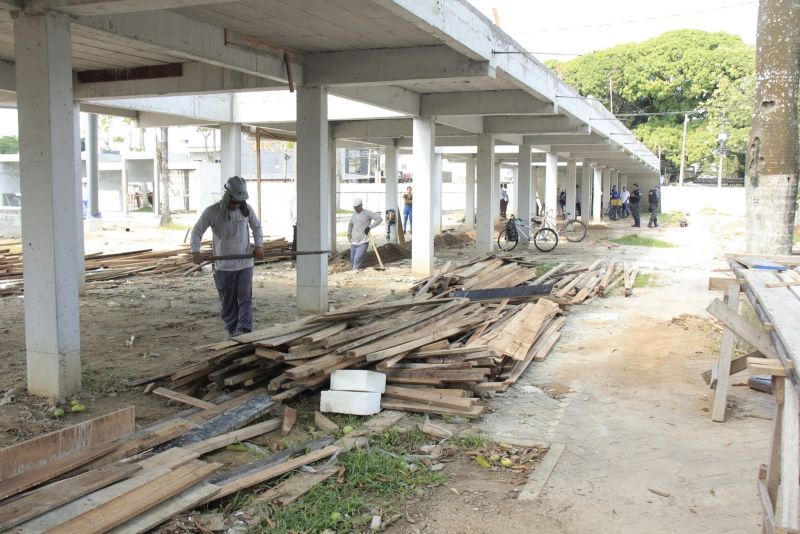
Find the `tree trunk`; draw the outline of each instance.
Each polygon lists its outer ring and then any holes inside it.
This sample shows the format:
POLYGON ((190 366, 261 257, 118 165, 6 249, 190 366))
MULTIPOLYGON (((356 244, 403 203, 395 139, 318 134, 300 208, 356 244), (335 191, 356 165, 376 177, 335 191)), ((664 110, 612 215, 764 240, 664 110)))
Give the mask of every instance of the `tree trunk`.
POLYGON ((170 180, 168 166, 168 128, 163 126, 160 130, 160 138, 157 147, 157 155, 159 167, 159 174, 160 186, 159 190, 161 215, 160 222, 160 226, 170 225, 172 221, 171 217, 169 200, 170 194, 170 180))
POLYGON ((761 0, 759 10, 756 57, 756 87, 754 115, 747 156, 746 194, 747 198, 747 252, 766 254, 790 254, 792 246, 792 236, 796 211, 798 180, 798 146, 797 93, 800 80, 800 5, 796 0, 761 0))

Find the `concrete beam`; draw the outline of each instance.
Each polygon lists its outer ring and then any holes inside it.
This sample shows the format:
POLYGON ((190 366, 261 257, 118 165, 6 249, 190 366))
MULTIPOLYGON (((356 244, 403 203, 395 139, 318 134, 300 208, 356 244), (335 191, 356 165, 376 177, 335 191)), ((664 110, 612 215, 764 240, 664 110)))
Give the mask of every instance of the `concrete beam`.
POLYGON ((138 111, 142 127, 148 127, 178 125, 178 121, 185 124, 216 124, 224 122, 232 122, 230 95, 200 95, 196 96, 175 96, 133 99, 102 100, 100 105, 108 107, 138 111), (164 124, 150 123, 144 126, 151 114, 160 114, 162 119, 170 115, 177 121, 174 125, 168 121, 164 124), (184 120, 180 120, 181 116, 184 120))
POLYGON ((561 133, 568 134, 591 133, 591 128, 586 123, 565 117, 531 117, 509 116, 489 116, 484 119, 484 132, 496 134, 556 134, 561 133))
POLYGON ((457 115, 550 115, 556 113, 556 106, 552 103, 542 101, 521 90, 507 90, 503 91, 486 91, 443 93, 433 93, 420 95, 420 114, 424 116, 457 115))
POLYGON ((444 125, 473 134, 478 134, 483 133, 484 125, 484 117, 478 116, 438 116, 434 118, 438 124, 444 125))
POLYGON ((114 108, 106 106, 89 103, 84 102, 80 104, 80 111, 82 112, 130 118, 136 120, 139 118, 139 113, 135 110, 119 108, 114 108))
POLYGON ((420 95, 413 91, 395 86, 337 86, 328 92, 333 94, 359 102, 377 106, 386 109, 411 116, 420 116, 420 95))
POLYGON ((74 97, 79 100, 93 100, 111 98, 133 98, 166 95, 192 95, 214 93, 228 93, 242 91, 257 91, 286 87, 282 84, 266 78, 199 62, 189 62, 182 65, 183 72, 181 76, 151 79, 123 80, 110 82, 82 83, 74 81, 74 97))
POLYGON ((443 45, 417 47, 376 49, 312 53, 305 56, 305 86, 332 85, 393 84, 400 82, 429 81, 433 80, 464 81, 480 78, 494 78, 495 74, 494 69, 488 61, 475 61, 443 45))
POLYGON ((25 11, 31 13, 42 13, 47 10, 55 10, 75 16, 107 15, 143 11, 162 10, 204 5, 230 3, 234 0, 160 0, 156 3, 151 0, 28 0, 25 7, 25 11))
MULTIPOLYGON (((227 46, 225 32, 223 28, 181 15, 174 12, 164 10, 156 13, 131 13, 122 15, 87 17, 78 18, 74 23, 106 33, 113 37, 116 41, 128 44, 132 42, 162 52, 166 51, 176 57, 202 62, 273 80, 284 84, 288 83, 286 68, 283 58, 234 47, 227 46)), ((293 62, 291 66, 293 80, 296 85, 303 84, 303 70, 301 65, 293 62)))
POLYGON ((525 144, 529 144, 533 146, 550 145, 560 145, 564 144, 575 145, 603 145, 612 143, 609 139, 590 134, 565 135, 561 134, 554 135, 548 134, 541 134, 537 135, 525 135, 523 139, 525 144))
MULTIPOLYGON (((332 121, 333 136, 337 138, 367 139, 411 137, 413 128, 411 119, 395 119, 356 120, 352 121, 332 121)), ((443 125, 436 128, 437 134, 452 135, 464 135, 462 130, 443 125)), ((284 123, 283 128, 293 129, 292 123, 284 123)))

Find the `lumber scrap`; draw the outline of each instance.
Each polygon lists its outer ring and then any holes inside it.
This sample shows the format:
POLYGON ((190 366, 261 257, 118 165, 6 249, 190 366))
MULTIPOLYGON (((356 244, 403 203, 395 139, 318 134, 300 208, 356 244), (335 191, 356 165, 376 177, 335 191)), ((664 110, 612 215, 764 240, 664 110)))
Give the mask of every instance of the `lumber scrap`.
POLYGON ((340 427, 334 422, 330 419, 324 415, 318 410, 315 410, 314 417, 314 422, 317 427, 325 432, 332 434, 338 434, 340 431, 340 427))
POLYGON ((335 466, 329 467, 312 473, 304 472, 299 472, 263 493, 253 500, 254 505, 270 503, 274 506, 279 507, 283 507, 295 501, 307 493, 317 485, 331 477, 339 472, 339 468, 335 466))
POLYGON ((219 491, 219 487, 207 482, 202 482, 162 502, 111 530, 111 534, 138 534, 149 532, 160 524, 165 522, 174 516, 191 509, 207 500, 219 491))
POLYGON ((98 417, 0 449, 0 479, 6 479, 37 467, 43 466, 67 455, 98 444, 109 442, 133 432, 135 428, 135 407, 128 407, 123 409, 98 417))
POLYGON ((161 387, 158 387, 152 391, 152 393, 174 401, 179 402, 203 409, 211 408, 215 406, 213 403, 208 402, 161 387))

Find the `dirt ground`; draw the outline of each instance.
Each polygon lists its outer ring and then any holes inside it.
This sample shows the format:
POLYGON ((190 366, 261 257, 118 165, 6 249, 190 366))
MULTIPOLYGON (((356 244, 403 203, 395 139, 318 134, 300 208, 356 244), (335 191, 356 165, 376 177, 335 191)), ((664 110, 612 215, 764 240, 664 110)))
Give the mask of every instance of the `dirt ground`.
MULTIPOLYGON (((731 387, 729 418, 724 424, 710 422, 711 391, 699 377, 715 360, 720 338, 704 309, 717 294, 705 290, 712 269, 725 266, 723 252, 736 251, 743 242, 741 222, 720 215, 690 215, 688 228, 666 227, 639 230, 679 246, 665 249, 619 246, 606 239, 631 233, 626 220, 604 229, 592 229, 583 244, 561 243, 549 254, 527 251, 533 261, 582 261, 611 254, 637 264, 650 276, 650 287, 637 288, 629 299, 617 293, 571 310, 560 341, 547 360, 534 364, 512 389, 491 399, 491 411, 473 424, 474 431, 565 444, 565 450, 538 501, 523 502, 515 499, 521 487, 509 473, 483 470, 465 459, 447 463, 448 483, 408 506, 408 516, 388 529, 393 533, 585 532, 595 530, 619 532, 754 532, 760 529, 760 515, 755 483, 758 466, 768 455, 772 398, 744 387, 731 387)), ((86 412, 57 420, 48 414, 49 401, 26 396, 23 307, 22 298, 3 299, 0 309, 0 395, 16 388, 15 401, 0 408, 0 446, 125 406, 136 405, 138 423, 144 425, 181 409, 126 383, 165 372, 194 361, 193 346, 221 339, 225 335, 217 315, 217 299, 210 274, 191 277, 142 277, 90 286, 81 301, 82 357, 86 412)), ((330 302, 335 307, 394 292, 401 295, 414 283, 408 258, 388 264, 386 271, 330 272, 330 302)), ((253 284, 257 328, 294 319, 294 271, 291 261, 257 267, 253 284)), ((183 240, 184 230, 161 231, 144 225, 118 223, 88 233, 86 252, 127 250, 147 242, 169 247, 183 240)), ((445 245, 437 249, 437 265, 465 260, 474 255, 472 247, 445 245)), ((735 375, 734 384, 746 383, 747 376, 735 375)))

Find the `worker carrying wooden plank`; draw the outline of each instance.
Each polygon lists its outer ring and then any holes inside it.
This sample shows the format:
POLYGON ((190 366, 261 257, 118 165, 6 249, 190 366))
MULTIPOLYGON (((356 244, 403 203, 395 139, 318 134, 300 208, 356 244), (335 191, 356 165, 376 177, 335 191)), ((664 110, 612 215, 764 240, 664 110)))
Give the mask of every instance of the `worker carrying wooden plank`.
POLYGON ((246 202, 249 197, 244 179, 238 176, 232 176, 227 180, 221 201, 206 208, 192 230, 191 245, 194 263, 201 264, 205 258, 200 252, 202 237, 206 230, 211 226, 213 237, 213 245, 214 256, 246 256, 238 259, 220 259, 215 262, 214 280, 221 301, 221 316, 229 337, 252 332, 252 284, 254 260, 263 258, 263 237, 261 224, 255 213, 246 202), (250 231, 251 229, 255 245, 251 254, 250 231))

